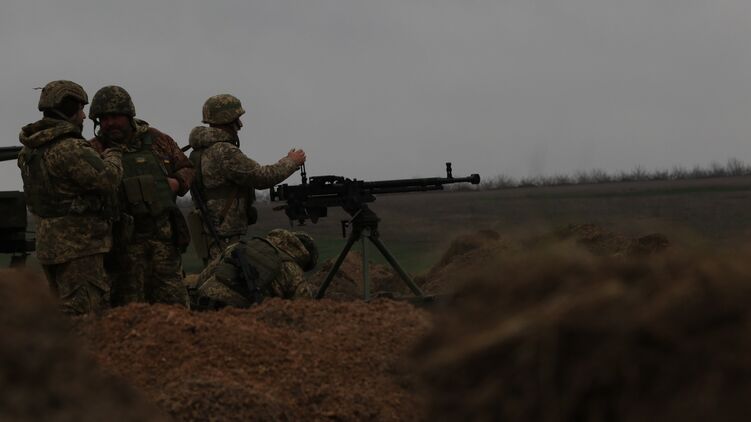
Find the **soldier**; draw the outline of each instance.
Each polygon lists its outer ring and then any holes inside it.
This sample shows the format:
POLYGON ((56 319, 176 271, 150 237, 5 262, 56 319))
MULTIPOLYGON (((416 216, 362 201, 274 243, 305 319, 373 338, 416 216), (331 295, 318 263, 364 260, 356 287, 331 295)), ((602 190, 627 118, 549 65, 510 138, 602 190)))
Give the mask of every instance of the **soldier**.
POLYGON ((314 268, 318 258, 318 250, 312 238, 304 232, 292 232, 281 229, 271 230, 264 238, 257 237, 240 241, 229 246, 202 271, 194 285, 190 286, 192 308, 200 310, 217 309, 225 306, 246 307, 252 304, 251 296, 239 265, 232 256, 234 250, 239 249, 246 257, 258 276, 255 282, 263 296, 289 299, 302 298, 312 298, 315 292, 314 288, 305 280, 303 273, 314 268))
MULTIPOLYGON (((238 132, 243 126, 240 118, 245 112, 239 100, 232 95, 223 94, 209 97, 203 106, 203 121, 210 127, 200 126, 193 129, 190 134, 189 141, 193 151, 190 156, 196 170, 195 187, 206 203, 210 216, 199 216, 203 219, 209 218, 225 244, 233 243, 246 234, 249 224, 255 223, 256 213, 252 203, 255 197, 255 189, 267 189, 283 181, 295 172, 306 160, 305 151, 293 149, 275 164, 263 166, 246 156, 239 148, 238 132)), ((224 245, 216 245, 204 221, 202 229, 193 231, 203 233, 202 239, 193 239, 199 255, 206 261, 209 257, 214 258, 222 251, 224 245)), ((191 227, 202 226, 201 221, 191 227)))
POLYGON ((91 143, 100 152, 112 144, 123 144, 123 177, 119 192, 119 203, 122 221, 132 223, 122 225, 117 232, 120 238, 115 255, 119 273, 113 281, 112 305, 122 305, 133 302, 163 303, 188 305, 187 292, 182 281, 181 253, 189 241, 186 224, 175 202, 177 195, 183 196, 189 189, 194 172, 190 162, 171 137, 151 127, 144 121, 135 118, 135 109, 129 94, 120 86, 107 86, 100 89, 93 97, 89 116, 100 129, 91 143))
POLYGON ((59 80, 48 83, 42 90, 37 109, 43 112, 43 118, 22 128, 19 138, 23 146, 18 158, 24 184, 24 192, 29 210, 36 217, 36 252, 52 291, 60 298, 62 312, 73 315, 99 311, 109 306, 110 284, 104 269, 104 254, 112 248, 112 221, 115 216, 115 193, 122 177, 121 146, 114 144, 98 153, 83 137, 81 133, 85 116, 83 108, 89 99, 82 87, 71 81, 59 80))

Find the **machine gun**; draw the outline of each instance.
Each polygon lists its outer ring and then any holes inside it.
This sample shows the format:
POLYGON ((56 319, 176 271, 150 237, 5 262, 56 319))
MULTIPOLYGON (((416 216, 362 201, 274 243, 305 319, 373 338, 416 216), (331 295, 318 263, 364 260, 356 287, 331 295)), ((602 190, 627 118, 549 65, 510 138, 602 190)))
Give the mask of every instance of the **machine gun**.
POLYGON ((480 184, 480 174, 473 174, 468 177, 453 177, 451 163, 446 163, 446 177, 422 178, 375 181, 364 181, 337 176, 322 176, 312 177, 308 180, 304 165, 301 169, 302 183, 298 185, 290 185, 284 184, 270 189, 270 201, 286 201, 285 205, 273 208, 277 210, 284 210, 292 225, 295 220, 302 226, 308 219, 313 223, 326 216, 329 207, 340 207, 351 216, 351 220, 342 222, 342 232, 345 237, 348 225, 352 229, 346 243, 316 294, 317 299, 323 298, 328 287, 355 242, 362 240, 364 299, 369 299, 368 265, 365 253, 365 239, 370 240, 413 293, 420 298, 425 298, 424 294, 389 251, 379 237, 378 225, 380 218, 366 204, 376 200, 376 195, 396 193, 443 190, 445 185, 459 183, 480 184))
MULTIPOLYGON (((19 266, 24 264, 29 253, 35 251, 35 243, 34 239, 27 239, 26 236, 28 221, 27 216, 26 204, 23 192, 17 191, 2 191, 0 194, 0 212, 4 216, 0 222, 0 253, 5 254, 11 254, 10 266, 19 266)), ((17 159, 22 147, 18 146, 0 147, 0 161, 8 161, 17 159)))

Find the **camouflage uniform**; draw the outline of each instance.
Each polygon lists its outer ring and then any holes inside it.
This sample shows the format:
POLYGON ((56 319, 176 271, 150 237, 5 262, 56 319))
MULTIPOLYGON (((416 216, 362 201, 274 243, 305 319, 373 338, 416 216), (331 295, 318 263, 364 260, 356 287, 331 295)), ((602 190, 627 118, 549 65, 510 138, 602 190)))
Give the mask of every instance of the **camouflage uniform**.
MULTIPOLYGON (((255 210, 252 206, 255 190, 269 188, 283 181, 297 170, 297 166, 293 160, 286 157, 271 165, 262 165, 246 156, 240 149, 238 136, 221 128, 200 126, 191 131, 189 141, 192 148, 191 159, 197 170, 195 183, 206 203, 219 236, 227 240, 227 244, 238 240, 247 233, 249 221, 253 221, 255 210)), ((223 94, 211 97, 204 106, 204 123, 217 124, 227 124, 239 118, 244 112, 238 100, 230 95, 223 94)), ((208 230, 204 225, 204 235, 210 246, 210 256, 214 259, 223 249, 215 245, 208 230)))
MULTIPOLYGON (((179 181, 178 195, 183 196, 189 189, 194 173, 192 165, 171 137, 151 127, 144 121, 132 118, 135 112, 130 117, 136 131, 124 146, 124 168, 123 181, 119 189, 120 207, 124 221, 132 220, 132 226, 123 228, 120 244, 115 247, 116 275, 113 280, 112 303, 116 306, 134 302, 163 303, 188 305, 187 291, 182 280, 181 251, 189 240, 183 218, 175 203, 175 198, 166 181, 167 176, 179 181), (136 172, 138 164, 153 159, 159 164, 158 174, 143 174, 136 172), (139 195, 144 195, 142 202, 133 201, 132 186, 135 181, 139 195), (154 203, 163 202, 162 206, 156 208, 145 195, 146 190, 154 191, 154 203), (129 162, 137 163, 129 166, 129 162)), ((89 142, 100 152, 108 146, 108 139, 99 134, 89 142)), ((92 103, 92 118, 96 117, 97 94, 110 87, 105 87, 96 94, 92 103)))
POLYGON ((318 254, 312 239, 307 234, 299 232, 294 233, 283 229, 274 229, 263 238, 253 238, 230 245, 202 271, 194 285, 190 286, 192 306, 196 309, 216 308, 224 306, 246 307, 251 305, 250 295, 240 268, 232 257, 232 252, 237 249, 246 254, 250 264, 259 274, 257 282, 263 296, 289 299, 300 298, 312 298, 316 289, 304 278, 304 272, 313 269, 316 265, 318 254))
MULTIPOLYGON (((44 270, 51 288, 60 297, 63 313, 80 314, 101 310, 108 307, 110 285, 103 267, 103 255, 112 248, 112 218, 114 214, 114 195, 122 177, 121 151, 116 148, 101 151, 101 155, 88 144, 81 134, 81 127, 65 120, 46 117, 22 128, 19 138, 24 146, 19 155, 18 164, 22 174, 27 205, 36 219, 36 255, 44 270)), ((46 86, 42 93, 54 86, 54 82, 46 86)), ((46 109, 40 99, 40 110, 46 109)))

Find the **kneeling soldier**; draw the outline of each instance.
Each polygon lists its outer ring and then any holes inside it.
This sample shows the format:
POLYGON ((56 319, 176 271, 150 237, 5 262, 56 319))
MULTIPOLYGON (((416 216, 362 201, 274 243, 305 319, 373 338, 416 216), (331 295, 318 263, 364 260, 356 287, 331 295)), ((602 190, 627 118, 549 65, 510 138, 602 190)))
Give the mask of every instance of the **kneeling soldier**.
POLYGON ((317 263, 318 255, 317 247, 310 236, 302 232, 292 232, 281 229, 275 229, 262 238, 258 237, 242 240, 229 246, 203 270, 194 285, 190 286, 192 309, 217 309, 225 306, 248 307, 257 300, 256 292, 250 290, 257 289, 263 297, 276 297, 289 299, 313 297, 316 289, 305 280, 304 272, 313 269, 317 263), (238 252, 250 265, 253 279, 248 283, 237 257, 238 252))

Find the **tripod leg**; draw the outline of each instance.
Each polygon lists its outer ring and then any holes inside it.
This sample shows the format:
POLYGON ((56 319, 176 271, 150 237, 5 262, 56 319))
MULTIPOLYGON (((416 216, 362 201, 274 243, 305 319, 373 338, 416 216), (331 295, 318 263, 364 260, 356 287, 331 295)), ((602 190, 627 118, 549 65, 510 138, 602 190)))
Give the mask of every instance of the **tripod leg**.
POLYGON ((353 231, 349 237, 344 247, 337 258, 332 268, 327 275, 324 281, 320 287, 315 297, 316 299, 320 299, 324 297, 325 292, 344 260, 346 256, 356 241, 360 236, 353 231))
POLYGON ((421 290, 414 282, 389 251, 377 236, 367 236, 371 241, 379 250, 384 257, 405 283, 416 296, 424 297, 424 293, 421 290))

